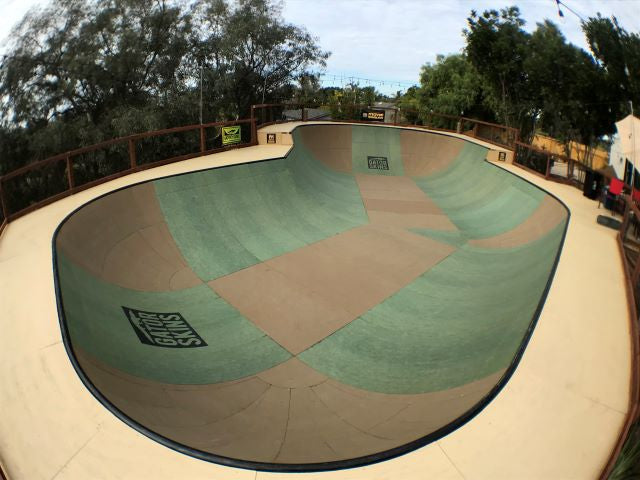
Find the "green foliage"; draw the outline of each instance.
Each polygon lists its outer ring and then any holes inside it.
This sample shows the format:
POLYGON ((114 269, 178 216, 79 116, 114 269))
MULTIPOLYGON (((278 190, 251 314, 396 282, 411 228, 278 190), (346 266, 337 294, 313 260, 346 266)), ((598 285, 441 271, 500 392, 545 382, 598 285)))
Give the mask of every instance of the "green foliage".
POLYGON ((197 3, 193 16, 194 22, 198 27, 194 44, 194 68, 203 63, 207 75, 208 93, 221 101, 221 109, 235 116, 248 117, 251 105, 280 97, 286 92, 292 92, 292 82, 301 77, 309 77, 308 69, 314 65, 324 66, 329 53, 321 50, 312 36, 302 28, 282 22, 280 7, 265 0, 239 0, 234 9, 223 0, 210 0, 197 3))
POLYGON ((573 140, 593 147, 615 131, 614 122, 628 113, 628 101, 632 100, 640 106, 640 36, 628 33, 619 26, 616 19, 591 18, 582 25, 593 52, 589 53, 567 42, 557 26, 548 20, 537 25, 532 34, 523 29, 525 24, 516 6, 499 10, 488 10, 480 14, 472 10, 465 32, 466 46, 464 54, 438 56, 435 64, 427 64, 422 68, 420 88, 405 95, 399 104, 415 107, 424 112, 431 111, 471 117, 517 127, 526 141, 536 131, 543 131, 568 145, 573 140))
POLYGON ((266 0, 197 0, 54 0, 43 10, 32 10, 16 28, 0 70, 0 154, 0 171, 7 171, 28 162, 106 139, 143 131, 199 123, 200 81, 202 75, 203 118, 205 122, 248 117, 251 104, 272 101, 284 95, 291 95, 299 78, 310 76, 309 69, 323 65, 329 54, 320 50, 315 39, 302 28, 283 22, 279 5, 266 0))
POLYGON ((566 42, 564 37, 553 23, 547 21, 538 25, 530 40, 530 54, 523 64, 533 93, 531 104, 538 113, 535 126, 568 145, 572 140, 588 145, 595 145, 602 135, 612 133, 616 116, 610 106, 610 94, 604 81, 604 73, 592 57, 586 52, 566 42))
POLYGON ((592 52, 602 69, 606 85, 606 89, 610 91, 610 97, 617 119, 629 113, 628 101, 632 101, 636 105, 640 105, 640 35, 636 33, 630 33, 621 27, 614 16, 610 19, 601 17, 598 13, 597 17, 590 18, 583 25, 583 29, 592 52))
POLYGON ((494 120, 492 112, 485 106, 487 93, 483 84, 483 78, 468 60, 465 55, 457 54, 448 56, 438 55, 435 65, 427 64, 421 68, 421 88, 418 95, 420 105, 427 110, 442 113, 459 116, 464 116, 488 120, 494 120))
POLYGON ((499 121, 507 125, 516 127, 525 132, 531 131, 531 120, 535 112, 531 111, 532 90, 523 64, 530 53, 530 35, 523 30, 524 22, 517 7, 509 7, 499 11, 489 10, 480 15, 473 11, 467 20, 469 28, 463 32, 467 40, 466 53, 470 62, 482 77, 486 88, 487 102, 496 113, 499 121))
POLYGON ((363 106, 371 106, 376 102, 385 98, 371 86, 361 87, 356 83, 352 82, 343 88, 335 88, 330 90, 326 103, 328 105, 332 118, 336 120, 359 120, 361 112, 363 106))
POLYGON ((400 108, 401 116, 398 120, 403 123, 419 124, 420 120, 420 114, 419 112, 422 107, 420 96, 420 91, 419 87, 412 86, 401 97, 400 95, 395 105, 400 108))

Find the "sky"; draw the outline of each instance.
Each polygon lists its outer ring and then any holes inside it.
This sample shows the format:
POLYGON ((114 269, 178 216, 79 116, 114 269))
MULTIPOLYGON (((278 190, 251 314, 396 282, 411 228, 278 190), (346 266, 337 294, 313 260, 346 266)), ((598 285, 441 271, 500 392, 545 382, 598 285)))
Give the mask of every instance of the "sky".
MULTIPOLYGON (((537 22, 549 19, 558 25, 568 41, 586 50, 587 46, 581 30, 578 15, 586 19, 600 12, 604 16, 615 15, 624 28, 632 32, 640 32, 640 0, 561 0, 564 17, 559 17, 555 0, 345 0, 284 0, 283 16, 285 21, 304 27, 317 38, 320 46, 332 53, 322 78, 324 86, 346 84, 352 79, 362 86, 373 85, 381 92, 390 94, 418 83, 421 65, 435 62, 437 54, 459 53, 465 47, 462 31, 466 26, 466 20, 472 8, 480 13, 488 9, 498 9, 515 4, 519 6, 528 31, 534 30, 537 22)), ((13 27, 31 7, 48 3, 42 0, 0 0, 0 39, 6 38, 13 27)), ((5 49, 0 42, 0 54, 5 49)))

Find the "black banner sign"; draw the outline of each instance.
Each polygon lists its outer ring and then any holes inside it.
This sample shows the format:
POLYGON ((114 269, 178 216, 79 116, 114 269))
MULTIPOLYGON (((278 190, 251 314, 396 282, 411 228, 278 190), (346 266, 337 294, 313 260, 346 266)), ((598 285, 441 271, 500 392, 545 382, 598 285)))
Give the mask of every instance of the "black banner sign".
POLYGON ((362 112, 362 120, 375 121, 380 122, 384 122, 385 118, 385 110, 378 110, 370 109, 362 112))
POLYGON ((175 348, 191 348, 207 346, 207 344, 187 322, 180 313, 161 313, 141 311, 122 306, 123 310, 139 339, 144 344, 162 347, 175 348))
POLYGON ((367 156, 368 164, 368 168, 370 169, 385 170, 389 170, 388 161, 387 157, 373 156, 367 156))

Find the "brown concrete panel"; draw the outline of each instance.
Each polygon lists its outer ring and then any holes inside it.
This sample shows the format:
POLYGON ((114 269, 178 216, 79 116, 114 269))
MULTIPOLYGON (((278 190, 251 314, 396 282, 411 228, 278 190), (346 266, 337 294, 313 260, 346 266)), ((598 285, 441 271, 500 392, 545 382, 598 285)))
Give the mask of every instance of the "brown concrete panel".
MULTIPOLYGON (((266 392, 270 385, 255 377, 211 385, 176 385, 156 382, 133 376, 105 364, 77 348, 76 355, 83 369, 94 384, 109 400, 133 419, 144 425, 160 428, 187 428, 201 426, 230 417, 250 405, 266 392)), ((177 441, 183 441, 173 437, 177 441)))
POLYGON ((330 409, 339 413, 341 418, 363 431, 376 436, 391 439, 401 444, 406 443, 426 435, 440 428, 461 415, 483 398, 495 385, 503 375, 504 369, 485 378, 449 390, 413 395, 392 395, 365 391, 331 380, 314 387, 314 391, 330 409))
POLYGON ((308 284, 299 284, 266 264, 261 263, 207 283, 213 290, 277 342, 293 354, 298 354, 353 320, 353 314, 319 294, 308 284))
MULTIPOLYGON (((100 278, 108 282, 130 289, 150 291, 165 291, 170 289, 172 277, 187 267, 167 260, 151 247, 149 243, 138 231, 114 245, 105 257, 103 269, 100 278)), ((183 273, 183 278, 179 279, 182 285, 195 286, 202 282, 193 274, 183 273)))
POLYGON ((471 383, 448 390, 415 395, 396 395, 371 392, 346 385, 322 375, 295 358, 257 375, 234 381, 210 385, 178 385, 166 384, 135 377, 108 366, 78 348, 76 354, 82 368, 99 390, 125 414, 151 430, 184 445, 214 454, 253 461, 296 463, 333 461, 381 452, 414 440, 440 428, 465 412, 486 395, 502 376, 503 371, 471 383))
MULTIPOLYGON (((433 203, 419 187, 415 183, 412 179, 404 176, 393 176, 361 174, 355 175, 362 197, 368 199, 414 201, 433 203)), ((434 203, 434 208, 439 209, 434 203)))
POLYGON ((286 388, 296 388, 311 387, 326 381, 328 377, 315 370, 304 363, 297 358, 293 357, 285 362, 261 373, 256 375, 260 379, 271 385, 286 388))
POLYGON ((436 203, 427 196, 415 183, 410 177, 357 174, 356 178, 370 222, 376 224, 405 228, 426 228, 456 231, 457 229, 436 203))
POLYGON ((213 452, 220 455, 261 462, 273 462, 280 452, 286 435, 290 404, 291 390, 277 387, 270 386, 268 390, 255 402, 245 409, 234 415, 216 423, 207 425, 206 429, 202 432, 207 434, 200 436, 198 444, 203 450, 213 452))
POLYGON ((456 248, 400 229, 371 225, 356 228, 325 240, 268 261, 267 264, 299 284, 313 290, 333 304, 339 305, 354 315, 359 316, 413 280, 452 253, 456 248))
POLYGON ((276 461, 284 463, 298 463, 318 461, 326 461, 359 457, 375 451, 384 451, 398 445, 393 440, 376 436, 362 431, 342 419, 339 412, 329 409, 315 393, 311 388, 291 390, 291 405, 285 441, 276 461), (317 448, 318 452, 313 450, 317 448))
POLYGON ((457 231, 457 228, 446 215, 428 214, 404 213, 371 210, 367 212, 371 223, 373 224, 399 228, 425 228, 437 230, 452 231, 457 231))
POLYGON ((531 242, 550 232, 554 228, 562 221, 567 218, 567 212, 557 200, 550 196, 546 195, 534 213, 518 226, 511 230, 493 237, 482 239, 473 239, 468 241, 469 245, 486 248, 511 248, 531 242))
POLYGON ((439 134, 431 134, 423 132, 411 130, 400 130, 400 137, 402 152, 402 158, 405 175, 421 177, 428 176, 443 170, 453 161, 463 148, 465 141, 460 139, 439 134))
POLYGON ((188 266, 171 235, 155 195, 153 184, 146 183, 116 192, 86 206, 70 217, 60 230, 56 244, 71 261, 105 281, 127 288, 145 291, 163 291, 190 288, 202 282, 188 266))
POLYGON ((304 144, 311 152, 316 159, 320 161, 328 167, 339 172, 350 173, 352 170, 352 143, 351 126, 327 125, 316 125, 311 128, 302 128, 299 130, 304 144))
POLYGON ((442 213, 439 207, 432 202, 401 200, 386 200, 366 198, 364 200, 364 204, 367 211, 373 210, 383 212, 405 213, 414 214, 440 214, 442 213))
POLYGON ((300 353, 361 315, 409 283, 453 252, 454 247, 399 229, 381 226, 369 225, 356 228, 257 265, 209 282, 212 289, 281 345, 294 354, 300 353))
POLYGON ((448 390, 419 395, 412 401, 410 406, 372 428, 371 433, 392 438, 397 441, 405 443, 414 438, 418 438, 436 430, 458 418, 486 396, 503 375, 504 369, 483 379, 458 387, 448 390))
POLYGON ((169 281, 169 290, 180 290, 184 289, 191 288, 198 285, 202 282, 193 271, 190 267, 186 266, 180 269, 175 271, 169 281))

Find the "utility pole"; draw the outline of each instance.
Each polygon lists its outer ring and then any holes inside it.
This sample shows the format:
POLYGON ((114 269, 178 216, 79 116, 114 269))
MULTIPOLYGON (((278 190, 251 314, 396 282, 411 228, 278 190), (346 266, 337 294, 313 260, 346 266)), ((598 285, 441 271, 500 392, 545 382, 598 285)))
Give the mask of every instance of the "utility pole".
POLYGON ((202 126, 203 122, 203 65, 201 62, 200 67, 200 92, 199 113, 199 117, 200 123, 202 126))

